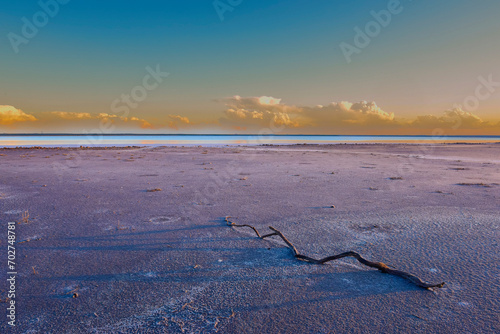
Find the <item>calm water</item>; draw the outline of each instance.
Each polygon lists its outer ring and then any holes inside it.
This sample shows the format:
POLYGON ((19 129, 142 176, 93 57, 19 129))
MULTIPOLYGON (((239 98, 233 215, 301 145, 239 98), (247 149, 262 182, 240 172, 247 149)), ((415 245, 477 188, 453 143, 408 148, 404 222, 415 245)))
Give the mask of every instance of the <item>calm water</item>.
POLYGON ((500 142, 500 136, 447 136, 443 137, 423 136, 343 136, 321 135, 270 135, 266 136, 256 135, 103 135, 0 135, 0 147, 36 146, 53 147, 104 146, 188 146, 193 145, 212 146, 235 145, 253 145, 272 144, 276 145, 307 144, 329 144, 352 143, 444 143, 463 142, 471 143, 490 142, 500 142))

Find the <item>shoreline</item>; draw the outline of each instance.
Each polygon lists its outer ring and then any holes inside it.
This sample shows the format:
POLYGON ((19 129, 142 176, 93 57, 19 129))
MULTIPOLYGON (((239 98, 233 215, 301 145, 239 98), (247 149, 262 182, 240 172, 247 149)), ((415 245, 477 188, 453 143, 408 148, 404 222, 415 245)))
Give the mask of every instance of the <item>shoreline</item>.
POLYGON ((338 143, 317 143, 319 144, 311 143, 275 144, 213 144, 207 145, 199 144, 169 145, 127 145, 119 146, 113 145, 91 146, 39 146, 35 145, 31 146, 17 146, 13 147, 7 146, 0 147, 0 150, 31 149, 37 150, 46 149, 60 150, 64 149, 73 150, 101 150, 118 149, 171 148, 232 148, 230 147, 241 148, 270 147, 292 147, 296 146, 317 147, 323 147, 350 145, 367 145, 374 146, 379 145, 394 146, 413 145, 411 146, 454 145, 499 145, 500 141, 496 142, 423 142, 419 143, 411 142, 360 142, 338 143))

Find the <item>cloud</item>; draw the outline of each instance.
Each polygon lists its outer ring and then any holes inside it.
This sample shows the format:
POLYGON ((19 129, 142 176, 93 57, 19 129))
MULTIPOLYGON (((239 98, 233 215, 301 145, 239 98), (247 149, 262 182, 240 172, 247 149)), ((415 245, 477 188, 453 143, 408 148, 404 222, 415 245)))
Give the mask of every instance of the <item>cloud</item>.
POLYGON ((30 131, 37 132, 41 130, 56 132, 79 132, 83 130, 92 131, 101 131, 99 129, 104 127, 110 131, 120 132, 133 130, 138 128, 145 129, 157 129, 169 127, 177 129, 181 125, 189 124, 190 120, 186 117, 178 115, 168 115, 167 121, 157 122, 165 125, 156 127, 156 124, 144 119, 135 116, 129 117, 124 117, 119 115, 107 113, 74 112, 62 111, 39 112, 36 117, 26 113, 21 110, 9 105, 0 105, 0 126, 7 126, 12 127, 13 124, 22 124, 22 131, 30 131), (99 123, 105 125, 98 125, 99 123))
POLYGON ((179 128, 180 127, 185 125, 190 124, 190 120, 186 117, 185 117, 178 115, 168 115, 168 119, 167 126, 170 128, 178 130, 179 128))
POLYGON ((18 109, 13 106, 7 105, 0 105, 0 125, 11 125, 15 123, 22 122, 30 122, 38 120, 33 116, 25 113, 20 109, 18 109))
POLYGON ((417 116, 416 120, 411 122, 410 126, 416 128, 434 128, 457 129, 461 128, 468 129, 477 129, 491 126, 489 123, 482 120, 476 115, 472 113, 464 111, 459 108, 453 108, 444 112, 442 116, 427 115, 417 116))
POLYGON ((49 113, 57 118, 68 120, 90 119, 93 118, 90 113, 83 113, 71 112, 57 111, 53 111, 49 113))
MULTIPOLYGON (((115 118, 119 117, 119 116, 111 114, 103 113, 99 113, 96 117, 96 118, 103 119, 115 118)), ((127 119, 128 118, 121 117, 119 118, 126 121, 127 119)))
POLYGON ((330 126, 359 125, 371 125, 383 123, 391 123, 395 122, 395 117, 393 113, 386 112, 377 106, 375 102, 369 102, 363 101, 356 103, 344 101, 338 103, 334 102, 326 106, 319 105, 314 107, 302 107, 302 118, 309 124, 318 126, 322 126, 326 125, 330 126))
POLYGON ((96 121, 104 122, 112 125, 116 132, 132 130, 136 128, 155 130, 166 128, 178 129, 183 126, 190 124, 190 120, 186 117, 178 115, 169 115, 164 119, 154 123, 150 121, 135 116, 125 117, 114 114, 106 113, 82 113, 74 112, 55 111, 42 113, 40 120, 48 125, 55 126, 61 128, 70 129, 95 128, 96 124, 96 121))
POLYGON ((394 123, 394 114, 386 112, 377 106, 375 102, 369 102, 363 101, 356 103, 347 102, 345 101, 337 103, 335 102, 325 106, 320 105, 314 106, 304 106, 300 107, 281 103, 281 99, 268 96, 252 97, 245 97, 236 96, 222 100, 228 108, 224 111, 224 116, 219 121, 221 125, 230 127, 235 130, 242 129, 253 130, 251 129, 279 126, 290 128, 302 129, 307 128, 318 128, 323 129, 328 127, 331 132, 335 129, 346 127, 350 128, 363 125, 371 125, 385 123, 387 124, 394 123))
MULTIPOLYGON (((104 127, 110 131, 120 132, 132 130, 139 128, 142 129, 157 130, 170 128, 177 130, 182 127, 191 126, 191 122, 189 118, 184 116, 174 114, 170 114, 154 122, 134 116, 124 117, 119 115, 108 113, 75 112, 65 111, 51 111, 38 113, 36 117, 26 113, 21 110, 9 105, 0 105, 0 126, 11 126, 15 123, 23 123, 23 131, 33 131, 37 132, 41 130, 57 132, 78 132, 84 130, 97 131, 97 127, 101 128, 104 127), (32 122, 31 125, 26 122, 32 122), (100 123, 106 125, 97 125, 100 123)), ((274 103, 271 99, 265 103, 274 103)))
POLYGON ((381 134, 423 134, 431 135, 437 131, 446 135, 468 135, 473 134, 496 135, 500 134, 500 123, 485 121, 475 114, 458 108, 447 109, 440 115, 421 114, 411 119, 398 118, 394 113, 383 109, 374 102, 361 101, 357 102, 342 101, 330 103, 326 105, 300 106, 285 104, 282 99, 264 95, 255 97, 247 97, 235 96, 219 100, 225 107, 219 119, 206 119, 202 122, 198 121, 193 122, 187 117, 175 114, 167 114, 159 118, 145 119, 134 116, 124 117, 116 114, 104 113, 58 111, 36 113, 36 117, 10 105, 0 105, 0 126, 17 127, 23 131, 79 132, 85 129, 95 129, 103 127, 109 131, 120 132, 133 131, 140 129, 163 131, 186 129, 191 132, 202 133, 212 129, 216 132, 262 133, 321 134, 353 135, 358 134, 372 135, 381 134))
POLYGON ((169 115, 168 117, 173 121, 179 122, 182 123, 189 124, 190 122, 188 118, 187 117, 183 117, 179 115, 169 115))
POLYGON ((456 108, 444 111, 442 115, 422 115, 410 120, 398 118, 393 112, 388 112, 379 107, 375 102, 360 101, 355 103, 346 101, 334 102, 327 105, 305 106, 296 106, 284 104, 281 99, 268 96, 252 97, 245 97, 235 96, 218 101, 225 103, 224 116, 219 119, 219 124, 227 129, 252 133, 277 126, 283 126, 279 132, 290 133, 353 134, 432 134, 435 129, 446 130, 446 134, 468 134, 482 130, 491 133, 498 132, 500 124, 494 125, 483 120, 475 114, 456 108))
POLYGON ((140 119, 136 117, 132 117, 131 116, 130 121, 137 122, 140 124, 140 128, 145 129, 152 129, 154 128, 152 124, 147 121, 143 119, 140 119))
POLYGON ((290 116, 301 111, 294 106, 289 106, 281 103, 281 99, 267 96, 255 97, 249 97, 243 98, 239 96, 235 96, 222 100, 227 107, 224 113, 225 117, 218 119, 222 125, 231 127, 233 129, 237 130, 241 129, 277 126, 297 127, 300 124, 291 119, 293 118, 290 116))
POLYGON ((104 122, 112 124, 119 127, 126 127, 127 123, 139 125, 138 126, 143 129, 153 129, 154 127, 151 123, 144 119, 136 117, 124 117, 113 114, 105 113, 93 114, 89 113, 67 112, 59 111, 53 111, 45 114, 49 115, 49 119, 44 119, 47 120, 59 122, 62 120, 66 121, 70 121, 74 124, 78 124, 82 126, 91 126, 92 124, 88 122, 82 123, 84 121, 94 121, 98 120, 104 122))

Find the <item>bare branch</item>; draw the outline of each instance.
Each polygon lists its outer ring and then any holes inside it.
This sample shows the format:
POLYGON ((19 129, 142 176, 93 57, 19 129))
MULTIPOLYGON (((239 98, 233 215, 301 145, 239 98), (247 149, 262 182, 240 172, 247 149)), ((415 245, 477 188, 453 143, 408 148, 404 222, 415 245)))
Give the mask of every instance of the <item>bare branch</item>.
POLYGON ((251 225, 243 224, 236 224, 228 220, 229 216, 224 219, 228 226, 237 227, 247 227, 253 230, 259 238, 264 239, 275 235, 280 237, 292 251, 295 258, 299 260, 315 264, 323 264, 346 257, 353 257, 359 262, 369 267, 375 268, 379 270, 383 273, 385 273, 403 278, 411 282, 417 286, 427 289, 434 288, 439 288, 443 287, 445 283, 443 282, 437 284, 433 284, 424 282, 419 278, 412 274, 391 268, 383 262, 374 262, 367 260, 357 253, 352 251, 346 252, 321 259, 316 259, 300 254, 294 245, 278 230, 269 225, 269 228, 274 232, 272 233, 261 236, 257 229, 251 225))

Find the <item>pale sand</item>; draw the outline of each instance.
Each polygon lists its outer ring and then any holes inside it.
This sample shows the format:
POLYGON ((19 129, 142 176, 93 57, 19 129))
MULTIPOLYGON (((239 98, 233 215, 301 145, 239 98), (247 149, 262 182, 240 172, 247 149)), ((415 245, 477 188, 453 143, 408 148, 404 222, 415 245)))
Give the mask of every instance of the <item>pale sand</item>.
MULTIPOLYGON (((9 329, 2 314, 0 332, 24 333, 426 333, 500 333, 499 304, 500 144, 418 146, 417 145, 372 145, 200 148, 142 148, 97 150, 51 149, 0 149, 0 196, 1 246, 6 249, 6 222, 20 220, 22 211, 29 210, 29 223, 16 224, 18 241, 17 248, 17 330, 9 329), (259 241, 251 230, 227 227, 221 217, 230 215, 236 223, 251 224, 264 232, 269 224, 279 229, 307 256, 321 257, 350 250, 414 274, 429 282, 446 281, 445 287, 434 292, 418 288, 404 280, 363 266, 351 258, 320 266, 297 261, 280 240, 259 241), (80 296, 72 299, 72 289, 80 296), (146 192, 159 187, 162 191, 146 192)), ((6 283, 1 284, 0 299, 6 299, 6 283)), ((0 279, 5 283, 5 250, 0 279)))

